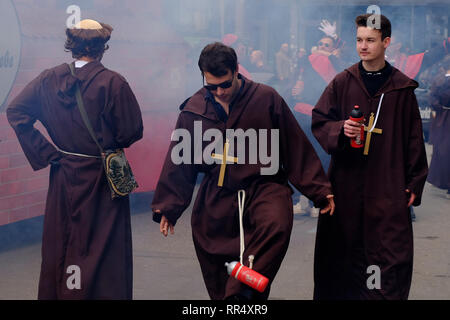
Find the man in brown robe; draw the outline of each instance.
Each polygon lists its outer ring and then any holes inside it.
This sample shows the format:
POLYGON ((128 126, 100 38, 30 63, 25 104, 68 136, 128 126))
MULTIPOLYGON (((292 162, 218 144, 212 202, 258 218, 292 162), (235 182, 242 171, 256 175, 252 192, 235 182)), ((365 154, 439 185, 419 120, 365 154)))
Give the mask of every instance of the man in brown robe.
POLYGON ((291 191, 289 181, 326 213, 335 211, 330 185, 315 152, 284 101, 276 91, 268 86, 250 81, 239 74, 236 54, 233 49, 220 43, 214 43, 205 47, 200 55, 199 66, 207 85, 182 104, 176 128, 155 193, 152 205, 155 221, 160 223, 161 232, 166 236, 190 203, 198 174, 204 174, 192 212, 191 218, 193 239, 205 283, 211 299, 268 299, 270 286, 261 294, 228 275, 224 263, 239 260, 240 248, 238 209, 238 190, 244 190, 246 194, 243 222, 245 237, 245 249, 242 260, 246 265, 249 255, 254 255, 253 269, 268 278, 272 282, 285 255, 289 242, 293 220, 291 191), (208 161, 213 158, 211 146, 217 145, 214 152, 220 159, 214 163, 208 161), (257 146, 260 155, 251 159, 257 146), (274 167, 271 173, 263 171, 270 165, 274 167), (269 155, 273 162, 269 164, 263 156, 269 155), (224 152, 230 160, 223 165, 224 152), (269 142, 266 151, 261 147, 265 142, 269 142), (234 130, 235 136, 229 136, 230 130, 234 130), (185 161, 174 159, 181 155, 185 161), (182 136, 182 141, 178 143, 177 136, 182 136), (208 133, 214 134, 214 142, 211 136, 207 137, 208 133), (227 148, 226 138, 232 147, 227 148), (185 142, 187 147, 179 148, 185 142), (243 135, 236 134, 240 130, 243 135))
POLYGON ((322 146, 332 157, 328 174, 335 193, 336 213, 332 216, 319 216, 316 240, 314 276, 315 284, 314 299, 406 299, 409 293, 413 264, 413 239, 411 218, 407 207, 420 205, 422 193, 428 170, 422 132, 421 119, 414 91, 418 84, 384 61, 384 53, 390 41, 390 22, 385 16, 379 16, 381 29, 368 27, 368 14, 356 18, 357 32, 357 49, 362 61, 339 73, 327 87, 313 110, 312 117, 312 131, 322 146), (360 132, 361 124, 347 119, 355 105, 360 106, 365 118, 366 136, 364 148, 352 148, 349 141, 360 132), (375 121, 371 114, 378 115, 375 121))
POLYGON ((75 96, 76 83, 80 85, 83 101, 97 139, 104 149, 126 148, 142 137, 143 129, 140 108, 126 80, 119 74, 105 68, 100 62, 112 30, 110 26, 91 20, 83 20, 76 28, 66 30, 67 38, 65 46, 75 58, 75 76, 72 75, 68 64, 63 64, 43 72, 27 86, 12 102, 7 111, 8 120, 15 131, 24 152, 33 169, 38 170, 51 165, 48 195, 46 204, 42 248, 42 260, 38 299, 132 299, 132 245, 129 202, 128 196, 111 200, 111 193, 105 176, 99 149, 88 132, 78 109, 75 96), (43 124, 52 140, 52 145, 33 125, 38 120, 43 124))

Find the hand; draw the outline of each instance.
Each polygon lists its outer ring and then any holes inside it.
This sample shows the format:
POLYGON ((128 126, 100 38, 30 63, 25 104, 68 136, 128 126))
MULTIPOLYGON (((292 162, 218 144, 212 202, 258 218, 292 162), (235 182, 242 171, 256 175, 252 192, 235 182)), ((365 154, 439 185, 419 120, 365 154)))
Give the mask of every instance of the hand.
MULTIPOLYGON (((160 232, 166 237, 167 237, 169 230, 171 234, 174 234, 174 227, 164 215, 162 215, 160 223, 160 232)), ((161 214, 161 211, 159 210, 155 210, 155 213, 160 214, 161 214)))
POLYGON ((408 201, 407 207, 409 208, 414 202, 416 198, 416 195, 408 189, 405 189, 406 193, 410 195, 408 201))
POLYGON ((160 231, 166 238, 170 230, 171 235, 175 234, 174 233, 174 227, 168 220, 165 216, 162 216, 162 218, 160 224, 160 231))
POLYGON ((330 212, 330 216, 332 216, 335 210, 334 195, 327 195, 328 205, 322 209, 320 211, 321 214, 324 214, 330 212))
POLYGON ((336 49, 332 51, 331 55, 333 55, 337 57, 338 58, 340 58, 341 52, 341 50, 340 49, 336 49))
POLYGON ((319 28, 318 29, 325 33, 328 36, 336 40, 337 39, 336 28, 336 21, 335 21, 332 26, 328 20, 322 20, 322 21, 319 28))
POLYGON ((356 136, 360 134, 362 123, 356 122, 349 119, 344 122, 344 135, 350 138, 356 138, 356 136))

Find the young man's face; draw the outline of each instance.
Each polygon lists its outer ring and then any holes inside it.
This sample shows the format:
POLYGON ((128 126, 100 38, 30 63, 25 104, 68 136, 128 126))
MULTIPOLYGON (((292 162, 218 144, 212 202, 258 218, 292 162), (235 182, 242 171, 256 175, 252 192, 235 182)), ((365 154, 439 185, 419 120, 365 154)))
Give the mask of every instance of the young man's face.
POLYGON ((225 103, 230 103, 239 89, 238 70, 235 71, 234 74, 229 69, 227 74, 223 76, 217 77, 206 71, 204 72, 204 76, 206 85, 217 85, 227 83, 231 80, 231 86, 228 88, 222 88, 219 86, 214 90, 210 90, 214 97, 221 101, 225 103))
POLYGON ((364 27, 361 26, 357 28, 357 41, 356 46, 359 57, 363 61, 369 62, 384 59, 385 51, 390 43, 390 39, 391 38, 387 37, 383 40, 381 40, 382 35, 380 31, 372 28, 364 27))

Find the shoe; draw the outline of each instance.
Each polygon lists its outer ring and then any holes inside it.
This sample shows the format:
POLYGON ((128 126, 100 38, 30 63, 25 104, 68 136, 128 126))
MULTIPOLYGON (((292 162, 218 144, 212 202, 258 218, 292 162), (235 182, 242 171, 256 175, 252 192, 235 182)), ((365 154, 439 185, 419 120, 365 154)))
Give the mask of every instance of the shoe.
POLYGON ((301 214, 305 213, 305 210, 303 209, 302 208, 300 201, 298 203, 293 206, 293 213, 296 214, 301 214))
POLYGON ((320 210, 321 209, 317 208, 313 207, 314 208, 311 208, 310 216, 314 218, 317 218, 319 216, 320 210))

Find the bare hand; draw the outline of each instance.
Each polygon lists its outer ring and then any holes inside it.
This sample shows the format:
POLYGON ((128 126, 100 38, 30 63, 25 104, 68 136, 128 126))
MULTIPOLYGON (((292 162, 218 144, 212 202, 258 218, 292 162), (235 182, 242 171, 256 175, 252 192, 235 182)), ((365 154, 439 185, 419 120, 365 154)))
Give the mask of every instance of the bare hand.
POLYGON ((330 212, 330 216, 332 216, 335 210, 334 195, 327 195, 328 205, 322 209, 320 211, 321 214, 325 214, 329 212, 330 212))
POLYGON ((331 55, 335 55, 338 59, 339 57, 340 59, 341 51, 340 49, 336 49, 332 51, 331 55))
POLYGON ((169 222, 165 216, 162 216, 162 218, 160 224, 160 232, 166 237, 167 237, 169 230, 172 235, 174 234, 174 226, 169 222))
POLYGON ((407 194, 410 194, 410 196, 408 200, 408 208, 413 204, 416 198, 416 195, 413 193, 408 189, 405 190, 407 194))
MULTIPOLYGON (((160 223, 160 231, 166 238, 168 234, 169 233, 174 234, 174 227, 164 215, 162 215, 160 223)), ((155 210, 155 213, 161 214, 161 211, 159 210, 155 210)))
POLYGON ((359 128, 363 125, 360 123, 349 119, 344 122, 344 135, 350 138, 356 138, 356 136, 360 134, 361 129, 359 128))

